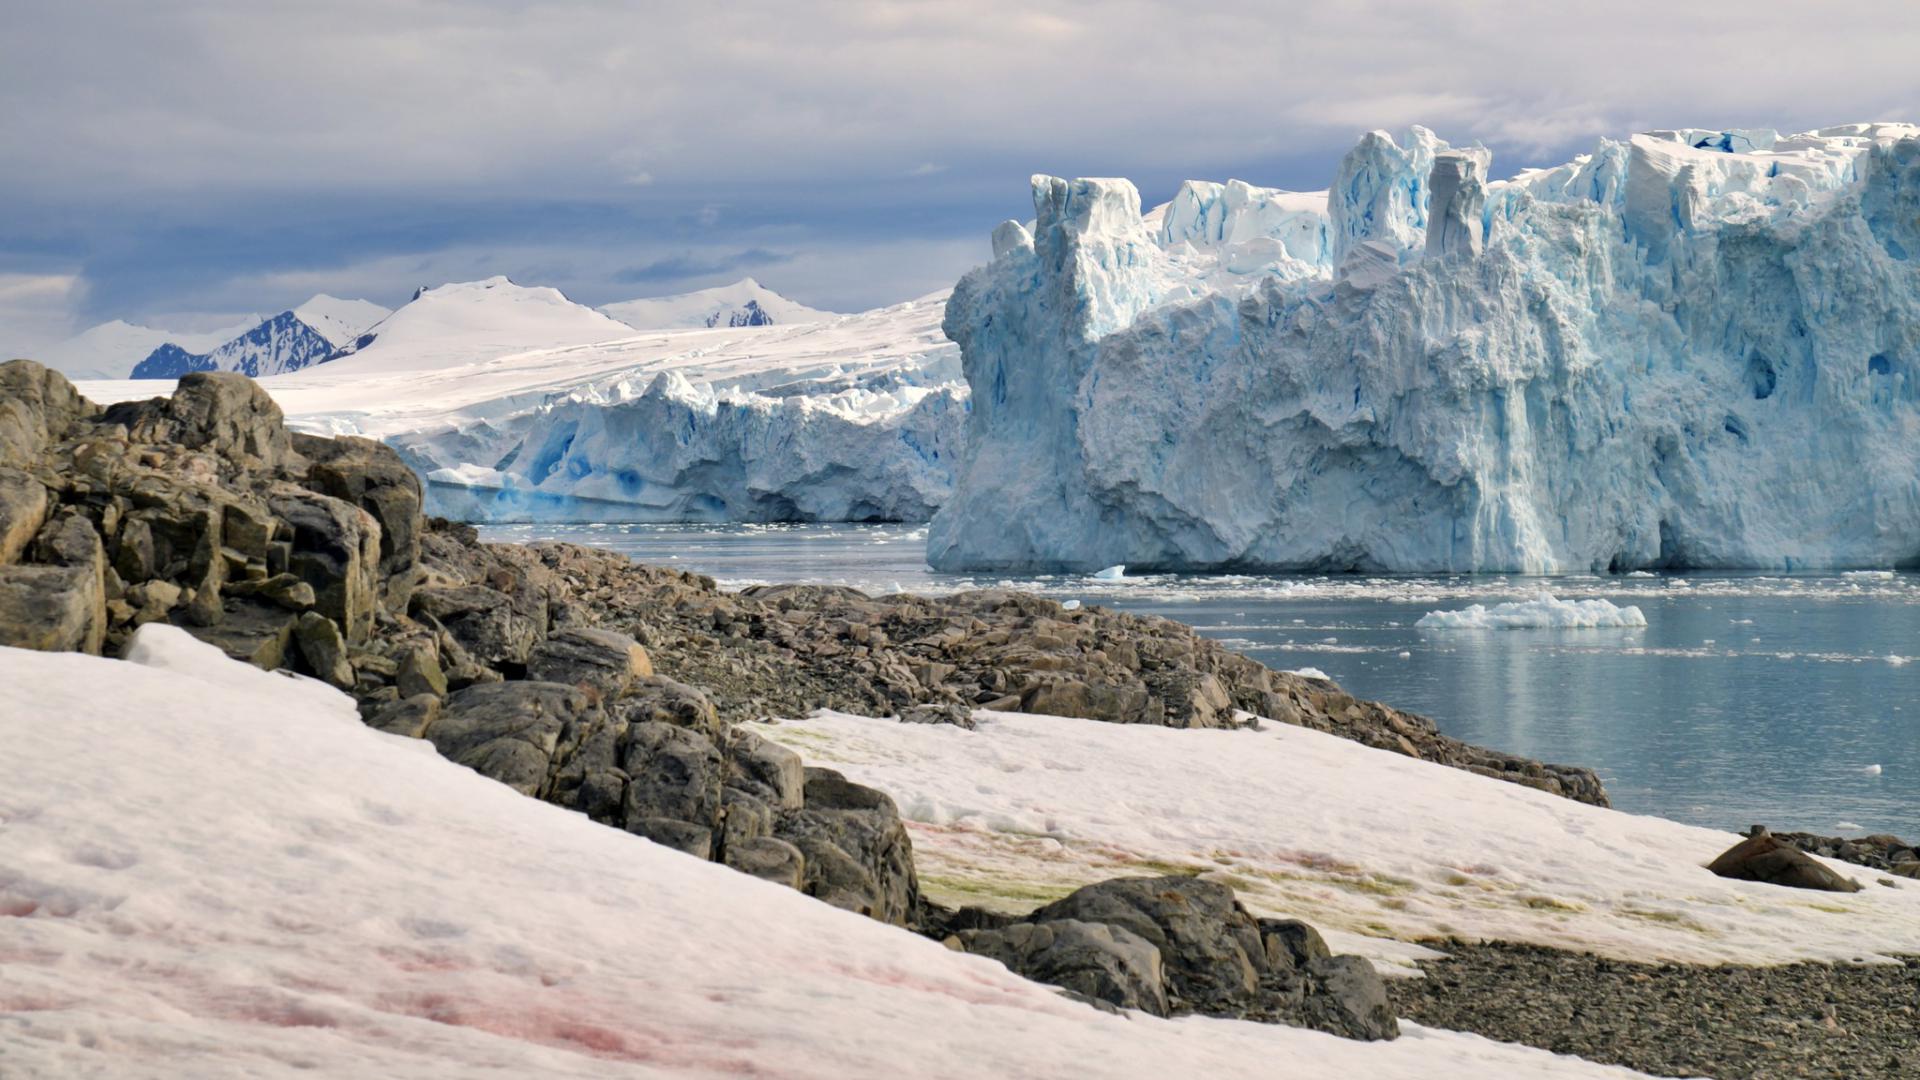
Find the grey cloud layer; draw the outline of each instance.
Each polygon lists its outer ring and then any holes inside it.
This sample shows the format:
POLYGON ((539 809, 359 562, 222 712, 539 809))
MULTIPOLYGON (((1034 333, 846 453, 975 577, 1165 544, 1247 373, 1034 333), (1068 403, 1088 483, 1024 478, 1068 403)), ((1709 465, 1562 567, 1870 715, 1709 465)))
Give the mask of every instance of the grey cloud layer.
POLYGON ((150 252, 170 246, 212 267, 248 237, 236 208, 298 217, 322 206, 510 205, 522 230, 549 200, 659 223, 611 231, 620 249, 575 288, 613 290, 619 269, 707 265, 753 249, 845 267, 849 277, 807 286, 846 300, 891 300, 889 277, 826 253, 881 242, 866 215, 886 213, 888 245, 920 239, 943 251, 1019 208, 1028 171, 1136 175, 1152 190, 1186 175, 1232 175, 1293 186, 1319 185, 1358 130, 1426 122, 1454 142, 1481 139, 1496 149, 1496 171, 1558 160, 1600 135, 1668 124, 1799 126, 1915 115, 1920 17, 1910 3, 1616 3, 1608 5, 1373 3, 1065 3, 1042 10, 1023 0, 916 3, 534 3, 515 0, 71 0, 10 5, 0 51, 0 193, 18 215, 0 228, 0 272, 85 273, 95 304, 203 306, 244 280, 488 246, 502 253, 590 243, 591 232, 561 220, 543 239, 493 230, 477 211, 436 234, 314 244, 273 256, 240 250, 232 274, 192 276, 170 297, 150 252))

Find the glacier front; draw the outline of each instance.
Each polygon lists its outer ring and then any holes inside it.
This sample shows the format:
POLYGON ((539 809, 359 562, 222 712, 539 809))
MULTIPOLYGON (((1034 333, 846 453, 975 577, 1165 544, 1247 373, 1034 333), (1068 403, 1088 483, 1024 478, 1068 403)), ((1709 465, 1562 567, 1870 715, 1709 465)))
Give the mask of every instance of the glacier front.
POLYGON ((1569 164, 1493 182, 1485 149, 1451 147, 1424 128, 1363 136, 1323 194, 1189 181, 1170 204, 1146 216, 1126 180, 1034 178, 1035 222, 996 229, 993 262, 966 275, 950 298, 943 327, 959 345, 973 403, 954 494, 930 527, 929 561, 940 570, 1132 568, 1571 572, 1657 567, 1800 568, 1920 564, 1920 184, 1920 127, 1862 123, 1785 137, 1770 131, 1667 130, 1607 141, 1569 164))

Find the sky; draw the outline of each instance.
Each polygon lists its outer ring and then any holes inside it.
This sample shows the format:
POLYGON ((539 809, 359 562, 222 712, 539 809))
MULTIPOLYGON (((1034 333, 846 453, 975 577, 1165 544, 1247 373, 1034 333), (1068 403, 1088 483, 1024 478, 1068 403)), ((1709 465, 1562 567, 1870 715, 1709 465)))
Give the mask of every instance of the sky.
POLYGON ((20 354, 112 317, 186 332, 285 309, 320 291, 398 306, 419 286, 502 274, 595 304, 717 285, 746 275, 810 305, 848 312, 938 291, 985 257, 995 223, 1030 216, 1029 175, 1129 176, 1152 205, 1190 176, 1317 190, 1362 131, 1424 123, 1452 143, 1490 146, 1496 175, 1564 161, 1607 137, 1658 127, 1770 127, 1788 131, 1861 120, 1920 119, 1920 6, 1906 0, 1617 2, 1605 5, 1471 2, 1205 0, 1038 4, 1032 0, 654 1, 641 0, 0 0, 0 353, 20 354))

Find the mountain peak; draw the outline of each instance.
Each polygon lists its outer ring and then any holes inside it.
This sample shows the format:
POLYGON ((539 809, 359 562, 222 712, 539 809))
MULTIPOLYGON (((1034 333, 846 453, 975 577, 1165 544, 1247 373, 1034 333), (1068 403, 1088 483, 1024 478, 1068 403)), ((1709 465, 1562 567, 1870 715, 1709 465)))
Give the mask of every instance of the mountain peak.
POLYGON ((670 296, 637 299, 603 306, 601 310, 632 327, 645 330, 741 327, 831 321, 842 317, 837 313, 807 307, 767 288, 750 276, 729 284, 670 296))

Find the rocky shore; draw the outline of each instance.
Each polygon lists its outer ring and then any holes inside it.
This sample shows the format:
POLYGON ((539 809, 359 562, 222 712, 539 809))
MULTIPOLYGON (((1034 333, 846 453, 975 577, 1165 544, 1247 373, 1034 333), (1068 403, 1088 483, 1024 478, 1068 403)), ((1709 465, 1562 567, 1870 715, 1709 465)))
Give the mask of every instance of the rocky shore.
POLYGON ((1765 967, 1637 964, 1528 945, 1430 941, 1449 958, 1424 964, 1426 978, 1389 981, 1393 1012, 1425 1025, 1462 1030, 1666 1076, 1765 1078, 1899 1078, 1920 1075, 1920 957, 1899 965, 1794 964, 1765 967))
MULTIPOLYGON (((1591 770, 1524 759, 1449 739, 1425 718, 1351 696, 1329 681, 1272 671, 1170 620, 1076 607, 1013 591, 874 598, 850 589, 785 584, 725 593, 706 577, 635 564, 609 552, 569 544, 485 545, 470 526, 423 517, 419 481, 390 448, 368 440, 290 435, 270 397, 238 374, 186 376, 170 398, 98 408, 38 364, 0 363, 0 645, 118 655, 141 625, 166 622, 257 666, 319 678, 354 696, 368 725, 431 743, 442 755, 522 792, 688 853, 1000 961, 1020 973, 1104 1006, 1258 1019, 1376 1040, 1397 1035, 1395 1015, 1654 1069, 1749 1059, 1750 1033, 1706 1019, 1702 1009, 1765 1003, 1774 984, 1856 986, 1912 995, 1913 982, 1805 964, 1732 979, 1723 968, 1628 973, 1629 966, 1514 946, 1446 946, 1457 958, 1425 980, 1388 987, 1364 960, 1333 955, 1310 925, 1250 915, 1225 884, 1185 877, 1101 881, 1020 918, 932 904, 920 892, 910 837, 889 794, 855 783, 737 725, 825 709, 966 727, 975 708, 1182 728, 1242 728, 1263 717, 1603 807, 1607 796, 1591 770), (1601 1035, 1659 1003, 1634 987, 1671 976, 1687 1007, 1653 1015, 1695 1025, 1697 1059, 1669 1046, 1607 1053, 1601 1035), (1570 1026, 1561 1006, 1612 1019, 1570 1026)), ((1913 851, 1881 844, 1888 870, 1913 851)), ((1851 1049, 1806 1060, 1858 1064, 1851 1049)), ((1911 1042, 1862 1042, 1908 1054, 1911 1042)), ((1877 1012, 1857 1029, 1879 1032, 1877 1012)))

